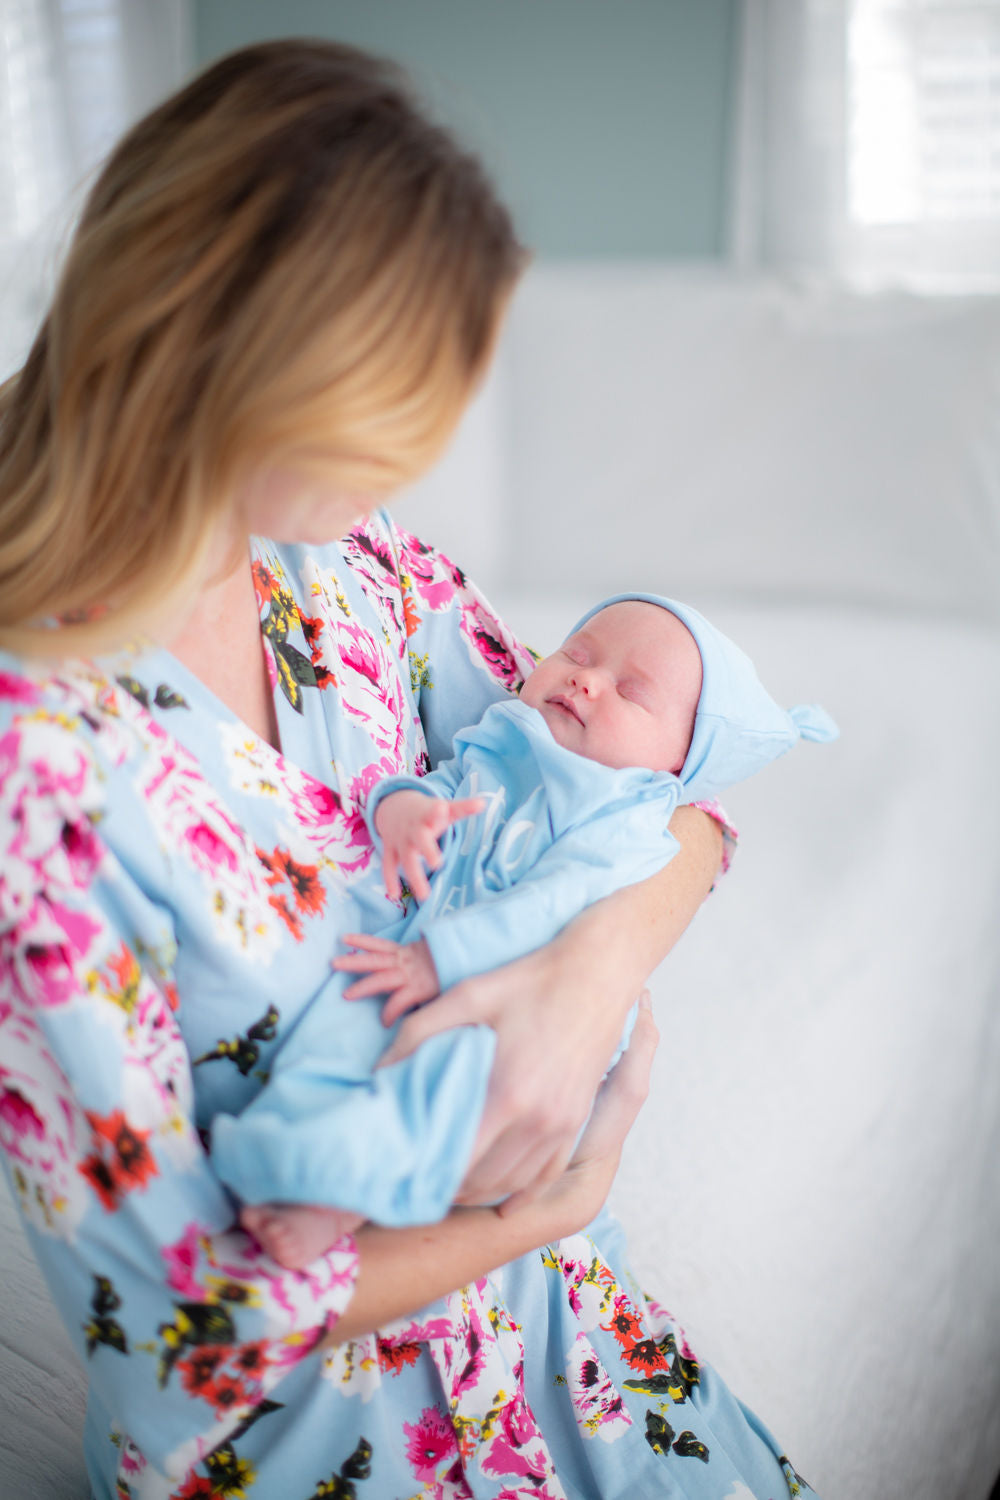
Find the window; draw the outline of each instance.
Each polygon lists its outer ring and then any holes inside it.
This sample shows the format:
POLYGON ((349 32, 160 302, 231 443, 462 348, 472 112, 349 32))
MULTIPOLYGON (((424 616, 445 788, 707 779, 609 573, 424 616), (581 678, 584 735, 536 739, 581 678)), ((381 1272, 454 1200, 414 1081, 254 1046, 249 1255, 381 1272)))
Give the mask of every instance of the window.
POLYGON ((1000 0, 745 0, 740 130, 755 132, 754 142, 736 141, 744 219, 735 242, 738 260, 832 272, 862 283, 900 282, 930 290, 967 290, 1000 287, 1000 0))
POLYGON ((4 0, 0 15, 0 379, 17 366, 25 353, 39 319, 79 195, 89 175, 127 124, 179 81, 185 70, 187 51, 186 0, 4 0))

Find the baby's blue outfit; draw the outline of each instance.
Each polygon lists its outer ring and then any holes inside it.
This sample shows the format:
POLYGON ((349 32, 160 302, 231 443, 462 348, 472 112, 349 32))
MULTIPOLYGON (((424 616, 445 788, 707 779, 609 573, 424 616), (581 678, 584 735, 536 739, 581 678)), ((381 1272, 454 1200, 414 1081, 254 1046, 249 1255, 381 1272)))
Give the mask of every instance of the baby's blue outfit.
MULTIPOLYGON (((603 601, 573 628, 612 603, 637 598, 670 610, 687 625, 702 652, 703 680, 691 745, 680 775, 637 768, 608 768, 556 743, 541 714, 516 699, 496 703, 454 739, 454 756, 423 777, 395 776, 376 784, 365 811, 374 840, 374 814, 382 797, 405 788, 446 799, 484 798, 484 811, 449 829, 442 842, 443 862, 431 879, 431 895, 381 934, 401 943, 426 939, 443 991, 465 978, 500 966, 545 944, 588 905, 663 868, 680 848, 667 826, 679 803, 709 798, 768 763, 802 738, 828 740, 838 732, 827 714, 812 705, 785 712, 768 696, 746 655, 692 608, 654 595, 630 594, 603 601)), ((413 1055, 385 1069, 374 1068, 394 1033, 381 1025, 382 1001, 343 1001, 350 978, 337 974, 311 1003, 275 1057, 270 1080, 240 1116, 217 1114, 212 1126, 212 1159, 219 1177, 245 1201, 332 1204, 389 1226, 438 1221, 447 1212, 465 1175, 481 1116, 493 1060, 495 1033, 486 1026, 456 1028, 427 1040, 413 1055)), ((384 901, 377 865, 370 877, 384 901)), ((616 1055, 628 1039, 634 1010, 616 1055)))

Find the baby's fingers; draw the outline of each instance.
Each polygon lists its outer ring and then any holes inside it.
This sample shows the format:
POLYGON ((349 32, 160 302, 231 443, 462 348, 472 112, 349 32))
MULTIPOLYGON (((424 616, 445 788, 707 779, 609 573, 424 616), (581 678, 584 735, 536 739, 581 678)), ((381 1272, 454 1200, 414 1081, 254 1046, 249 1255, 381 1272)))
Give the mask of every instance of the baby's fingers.
POLYGON ((401 945, 391 939, 372 934, 358 933, 348 933, 343 935, 342 940, 346 947, 376 954, 396 955, 401 945))
POLYGON ((419 1005, 425 1003, 426 995, 420 992, 408 981, 403 981, 387 1000, 383 1009, 381 1018, 383 1026, 388 1027, 392 1026, 396 1020, 419 1005))
POLYGON ((479 797, 459 800, 443 804, 447 814, 441 821, 442 828, 475 815, 483 810, 486 806, 486 799, 479 797))
POLYGON ((398 967, 373 971, 351 983, 343 992, 343 998, 348 1001, 367 998, 378 995, 392 995, 401 984, 405 983, 405 976, 398 967))
POLYGON ((398 901, 401 896, 401 889, 398 870, 400 860, 398 851, 387 846, 384 850, 382 861, 382 869, 383 883, 389 900, 398 901))
POLYGON ((350 953, 344 955, 340 955, 331 961, 331 967, 339 972, 343 972, 364 974, 384 971, 395 966, 397 960, 393 954, 362 953, 350 953))

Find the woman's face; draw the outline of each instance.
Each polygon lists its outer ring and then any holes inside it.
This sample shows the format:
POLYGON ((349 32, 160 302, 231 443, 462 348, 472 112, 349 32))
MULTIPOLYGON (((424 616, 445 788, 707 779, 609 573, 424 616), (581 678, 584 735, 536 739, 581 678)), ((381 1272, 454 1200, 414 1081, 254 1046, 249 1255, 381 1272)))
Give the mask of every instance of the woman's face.
POLYGON ((279 465, 261 471, 246 485, 238 499, 238 510, 248 532, 280 542, 320 545, 339 539, 383 501, 384 496, 347 490, 323 476, 321 469, 307 468, 302 471, 279 465))

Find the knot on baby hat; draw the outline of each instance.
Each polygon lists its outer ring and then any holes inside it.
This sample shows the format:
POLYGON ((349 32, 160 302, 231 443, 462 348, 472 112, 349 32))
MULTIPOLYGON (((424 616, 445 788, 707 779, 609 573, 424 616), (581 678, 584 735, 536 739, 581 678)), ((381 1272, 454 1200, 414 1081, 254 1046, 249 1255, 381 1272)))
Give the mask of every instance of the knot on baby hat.
POLYGON ((786 711, 765 690, 749 657, 696 610, 675 600, 649 593, 627 593, 610 597, 585 614, 569 633, 573 634, 598 612, 620 602, 636 601, 654 604, 675 615, 687 627, 698 646, 702 661, 703 678, 691 743, 679 777, 687 802, 710 798, 751 775, 787 751, 801 738, 823 743, 835 739, 839 732, 832 718, 819 705, 800 705, 786 711))

